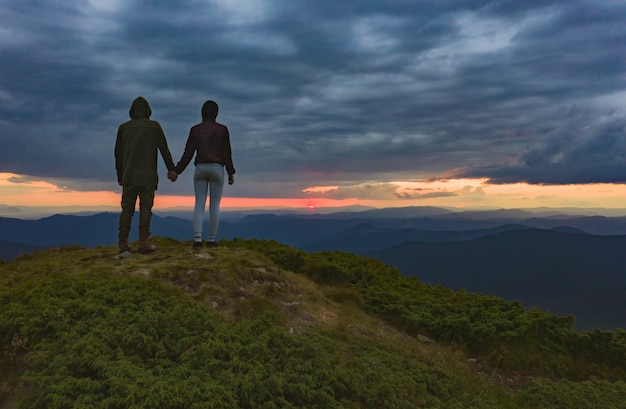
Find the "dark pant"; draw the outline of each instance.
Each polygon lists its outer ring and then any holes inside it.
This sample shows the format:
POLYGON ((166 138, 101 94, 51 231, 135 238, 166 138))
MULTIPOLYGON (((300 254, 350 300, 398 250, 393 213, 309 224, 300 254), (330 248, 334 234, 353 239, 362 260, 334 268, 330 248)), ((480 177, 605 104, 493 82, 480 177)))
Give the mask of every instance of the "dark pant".
POLYGON ((124 185, 122 194, 121 205, 122 210, 120 215, 119 226, 119 239, 120 243, 127 243, 131 225, 132 218, 135 211, 137 197, 139 197, 140 218, 139 219, 139 234, 140 240, 145 240, 149 237, 150 233, 151 210, 153 206, 156 187, 152 186, 130 186, 124 185))

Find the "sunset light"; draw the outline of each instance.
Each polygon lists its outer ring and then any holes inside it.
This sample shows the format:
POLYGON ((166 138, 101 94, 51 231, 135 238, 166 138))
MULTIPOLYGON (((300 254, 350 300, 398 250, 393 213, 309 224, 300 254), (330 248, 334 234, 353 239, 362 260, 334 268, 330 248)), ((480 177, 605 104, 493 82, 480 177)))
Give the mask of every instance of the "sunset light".
POLYGON ((117 0, 13 1, 0 2, 0 279, 4 316, 0 312, 0 407, 153 409, 177 407, 526 408, 625 408, 626 393, 626 0, 487 1, 334 0, 294 1, 263 0, 131 1, 117 0))
MULTIPOLYGON (((494 208, 507 208, 568 207, 622 209, 626 195, 626 185, 617 184, 562 185, 552 186, 521 184, 490 184, 481 179, 455 179, 442 181, 397 181, 385 183, 372 182, 353 186, 318 186, 305 188, 298 194, 302 197, 265 198, 224 196, 221 203, 224 210, 250 210, 290 208, 314 210, 358 205, 376 208, 415 206, 436 206, 467 209, 494 208)), ((6 173, 0 173, 0 205, 34 207, 43 206, 56 208, 58 212, 69 212, 79 205, 83 210, 119 211, 120 191, 79 191, 60 188, 54 184, 41 180, 24 181, 24 176, 6 173)), ((194 196, 166 195, 157 193, 154 211, 193 207, 194 196)))
MULTIPOLYGON (((7 62, 0 86, 0 210, 7 206, 64 209, 119 210, 121 189, 117 184, 114 151, 118 127, 128 120, 132 101, 140 95, 150 103, 150 119, 161 125, 174 164, 181 160, 191 128, 203 120, 201 108, 210 99, 220 106, 216 121, 228 128, 234 184, 223 187, 222 209, 252 210, 285 208, 319 213, 346 206, 383 207, 434 206, 463 209, 560 207, 622 209, 626 196, 626 113, 624 69, 617 56, 624 55, 624 2, 557 2, 547 7, 540 1, 517 7, 475 2, 365 2, 357 7, 331 7, 329 1, 309 2, 305 8, 264 2, 250 9, 247 1, 212 1, 155 5, 143 23, 146 35, 159 39, 170 22, 187 21, 186 30, 169 30, 158 55, 147 51, 143 36, 132 35, 138 25, 127 15, 143 16, 139 3, 100 0, 77 3, 48 2, 37 9, 46 20, 44 25, 24 2, 8 2, 4 8, 2 60, 7 62), (196 39, 205 38, 217 52, 209 58, 187 58, 207 52, 196 39), (62 44, 65 37, 77 39, 76 47, 49 48, 49 44, 62 44), (207 30, 203 17, 227 13, 207 30), (93 45, 119 44, 103 54, 93 45), (44 59, 32 50, 48 50, 44 59), (550 49, 550 58, 529 58, 543 55, 550 49)), ((154 210, 190 208, 194 201, 194 165, 187 166, 175 183, 168 182, 165 162, 157 154, 159 180, 154 210)))

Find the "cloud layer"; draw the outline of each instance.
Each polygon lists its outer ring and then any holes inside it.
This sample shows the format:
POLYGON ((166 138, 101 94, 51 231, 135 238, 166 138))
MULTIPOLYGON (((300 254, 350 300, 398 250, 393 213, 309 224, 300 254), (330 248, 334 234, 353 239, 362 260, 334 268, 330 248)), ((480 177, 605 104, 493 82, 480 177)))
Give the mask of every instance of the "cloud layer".
MULTIPOLYGON (((27 2, 2 2, 0 11, 0 171, 62 181, 66 187, 85 190, 115 189, 113 148, 117 126, 127 120, 130 103, 140 94, 151 102, 154 119, 161 122, 176 160, 180 157, 190 126, 200 121, 200 107, 207 98, 220 103, 220 121, 230 128, 237 173, 236 195, 254 197, 293 197, 309 186, 344 186, 328 193, 340 196, 370 191, 362 188, 375 179, 378 193, 397 196, 388 183, 393 181, 446 178, 487 178, 493 183, 565 184, 626 181, 626 3, 619 1, 437 1, 356 1, 196 0, 165 2, 102 0, 53 2, 38 0, 27 2)), ((190 194, 190 183, 161 183, 160 190, 170 194, 190 194)))

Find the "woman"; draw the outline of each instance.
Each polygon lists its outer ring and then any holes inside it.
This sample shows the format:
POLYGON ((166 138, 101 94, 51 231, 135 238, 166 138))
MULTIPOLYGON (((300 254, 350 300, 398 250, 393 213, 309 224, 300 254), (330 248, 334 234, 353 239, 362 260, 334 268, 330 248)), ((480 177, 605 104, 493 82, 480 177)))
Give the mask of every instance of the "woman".
POLYGON ((193 215, 194 249, 201 248, 203 241, 202 225, 207 197, 207 192, 210 197, 209 214, 210 218, 207 247, 217 247, 215 240, 219 224, 220 204, 224 183, 224 167, 228 175, 228 182, 231 186, 234 182, 235 169, 233 165, 229 134, 227 127, 217 122, 218 106, 216 102, 209 100, 204 103, 202 109, 202 122, 191 128, 184 152, 179 162, 167 176, 174 181, 182 173, 190 162, 195 153, 197 153, 194 163, 196 168, 194 175, 195 206, 193 215))

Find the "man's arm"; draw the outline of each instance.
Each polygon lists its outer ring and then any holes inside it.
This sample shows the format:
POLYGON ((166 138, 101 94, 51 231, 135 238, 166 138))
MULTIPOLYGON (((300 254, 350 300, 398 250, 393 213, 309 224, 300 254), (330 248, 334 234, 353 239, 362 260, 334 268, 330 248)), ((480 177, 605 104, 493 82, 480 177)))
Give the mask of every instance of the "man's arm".
POLYGON ((168 147, 164 132, 160 128, 160 139, 159 137, 160 142, 158 146, 159 150, 167 168, 168 172, 173 170, 175 165, 174 165, 171 153, 168 147))
POLYGON ((123 184, 123 141, 123 135, 121 127, 119 126, 117 134, 115 147, 114 151, 115 157, 115 163, 118 182, 119 186, 123 184))

